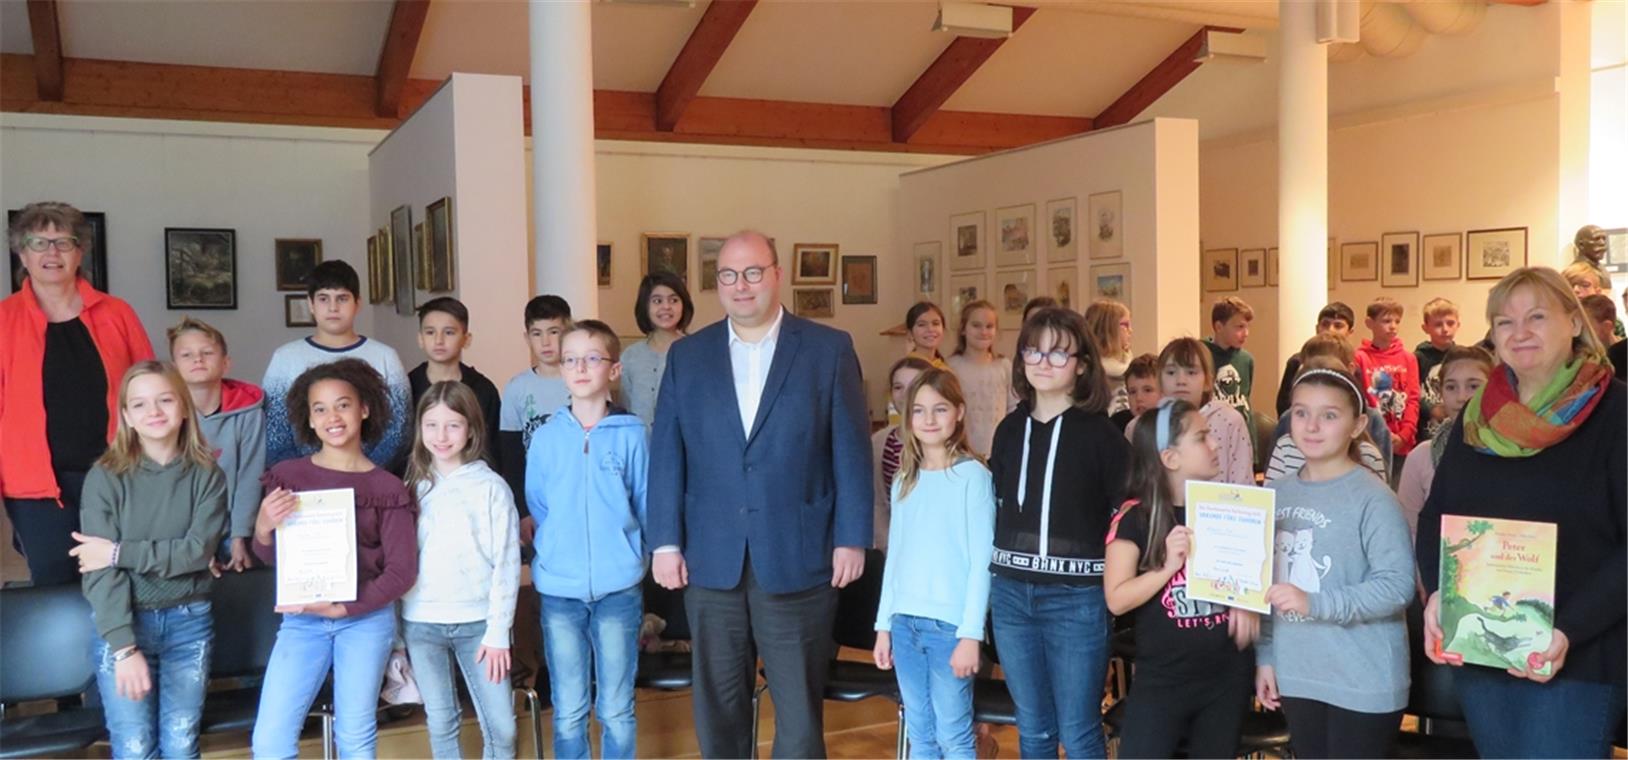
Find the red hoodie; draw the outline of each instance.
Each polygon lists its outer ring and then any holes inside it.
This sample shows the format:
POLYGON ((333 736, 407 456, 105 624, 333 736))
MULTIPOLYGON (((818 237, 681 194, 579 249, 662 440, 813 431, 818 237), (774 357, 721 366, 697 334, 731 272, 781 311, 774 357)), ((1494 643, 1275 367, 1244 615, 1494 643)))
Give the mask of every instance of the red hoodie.
POLYGON ((1384 349, 1375 348, 1371 340, 1364 340, 1355 353, 1356 366, 1371 403, 1381 413, 1392 436, 1393 451, 1399 457, 1408 454, 1416 443, 1419 412, 1420 379, 1417 359, 1413 353, 1404 348, 1401 341, 1395 339, 1384 349))

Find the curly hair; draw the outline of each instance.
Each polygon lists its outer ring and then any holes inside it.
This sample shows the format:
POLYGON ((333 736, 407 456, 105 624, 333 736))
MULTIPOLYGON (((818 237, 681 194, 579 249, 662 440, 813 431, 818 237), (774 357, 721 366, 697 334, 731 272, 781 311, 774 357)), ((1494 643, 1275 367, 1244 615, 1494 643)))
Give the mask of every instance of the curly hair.
POLYGON ((352 387, 365 415, 362 422, 361 437, 364 444, 371 444, 378 440, 389 426, 392 412, 386 385, 381 375, 364 360, 347 358, 333 362, 314 366, 299 375, 286 394, 285 399, 289 421, 296 440, 303 445, 320 446, 321 441, 312 428, 310 420, 309 397, 312 387, 318 382, 332 380, 346 383, 352 387))

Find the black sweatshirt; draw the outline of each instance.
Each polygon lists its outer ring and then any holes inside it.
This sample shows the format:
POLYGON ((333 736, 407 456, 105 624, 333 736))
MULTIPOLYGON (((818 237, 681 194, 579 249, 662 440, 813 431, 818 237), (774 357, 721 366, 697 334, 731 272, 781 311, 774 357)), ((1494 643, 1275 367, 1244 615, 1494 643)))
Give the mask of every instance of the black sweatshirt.
POLYGON ((1558 677, 1622 685, 1628 681, 1628 533, 1628 388, 1614 379, 1589 417, 1568 438, 1528 458, 1503 458, 1477 452, 1464 443, 1462 422, 1455 422, 1419 521, 1416 548, 1419 570, 1427 592, 1435 592, 1439 583, 1440 517, 1445 514, 1557 523, 1558 532, 1554 625, 1569 637, 1569 649, 1558 677))
POLYGON ((1105 541, 1111 517, 1124 498, 1129 461, 1129 445, 1107 416, 1072 407, 1045 424, 1031 418, 1027 402, 1021 404, 1001 422, 994 436, 990 463, 997 499, 995 546, 991 569, 997 575, 1026 582, 1100 586, 1103 574, 1105 541))

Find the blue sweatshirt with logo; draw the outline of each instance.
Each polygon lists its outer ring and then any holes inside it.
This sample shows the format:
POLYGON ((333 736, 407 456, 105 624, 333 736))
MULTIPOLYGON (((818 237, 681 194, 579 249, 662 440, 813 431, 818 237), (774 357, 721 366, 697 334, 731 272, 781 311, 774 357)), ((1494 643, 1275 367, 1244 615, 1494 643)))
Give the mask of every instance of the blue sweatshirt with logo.
POLYGON ((591 602, 641 583, 648 565, 649 549, 645 544, 648 449, 645 426, 638 417, 616 406, 591 429, 585 429, 567 405, 550 417, 533 435, 526 453, 525 501, 536 526, 533 542, 536 554, 532 564, 532 582, 541 594, 591 602))

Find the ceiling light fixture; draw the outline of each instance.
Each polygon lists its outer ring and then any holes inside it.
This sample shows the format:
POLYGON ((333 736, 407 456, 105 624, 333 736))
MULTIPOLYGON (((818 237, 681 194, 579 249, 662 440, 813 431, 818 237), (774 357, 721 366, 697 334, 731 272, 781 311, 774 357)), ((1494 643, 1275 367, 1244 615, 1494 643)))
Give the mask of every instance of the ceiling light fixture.
POLYGON ((939 4, 939 11, 931 30, 949 32, 962 36, 1002 39, 1010 36, 1012 31, 1012 7, 968 2, 952 2, 946 1, 939 4))

